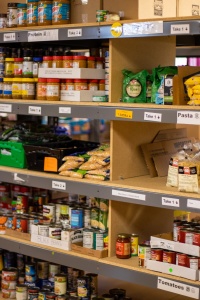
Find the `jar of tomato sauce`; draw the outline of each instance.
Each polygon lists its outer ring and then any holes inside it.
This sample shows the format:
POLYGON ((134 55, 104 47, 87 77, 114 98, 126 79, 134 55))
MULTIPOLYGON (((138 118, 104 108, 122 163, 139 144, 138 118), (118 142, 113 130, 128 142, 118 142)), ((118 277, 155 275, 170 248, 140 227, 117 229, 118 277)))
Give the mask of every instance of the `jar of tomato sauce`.
POLYGON ((131 238, 129 234, 121 233, 119 234, 118 234, 116 242, 116 257, 120 259, 127 259, 131 257, 131 238))

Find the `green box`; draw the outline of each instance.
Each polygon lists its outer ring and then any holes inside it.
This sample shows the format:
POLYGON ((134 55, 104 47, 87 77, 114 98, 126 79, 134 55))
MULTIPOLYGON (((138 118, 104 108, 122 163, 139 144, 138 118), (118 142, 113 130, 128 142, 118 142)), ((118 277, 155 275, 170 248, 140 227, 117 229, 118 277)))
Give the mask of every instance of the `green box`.
POLYGON ((0 141, 0 164, 1 166, 5 166, 19 168, 26 168, 26 158, 24 148, 22 143, 16 142, 4 141, 0 141))

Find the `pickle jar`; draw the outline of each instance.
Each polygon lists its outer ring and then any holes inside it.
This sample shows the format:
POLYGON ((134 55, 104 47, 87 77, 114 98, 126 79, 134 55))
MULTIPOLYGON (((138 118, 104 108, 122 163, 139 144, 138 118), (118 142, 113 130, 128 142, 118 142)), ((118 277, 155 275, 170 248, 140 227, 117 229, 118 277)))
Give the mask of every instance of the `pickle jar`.
POLYGON ((7 26, 8 28, 17 27, 17 4, 19 3, 8 3, 7 6, 7 26))
POLYGON ((127 259, 131 257, 131 238, 129 234, 121 233, 119 234, 118 234, 116 242, 116 257, 120 259, 127 259))
POLYGON ((52 68, 62 68, 63 66, 63 56, 53 56, 52 59, 53 59, 52 64, 52 68))
POLYGON ((66 24, 70 23, 70 0, 53 0, 52 15, 52 23, 53 25, 66 24))
POLYGON ((99 90, 101 91, 105 91, 105 81, 106 80, 102 79, 100 80, 99 81, 99 90))
POLYGON ((22 77, 22 72, 23 62, 23 58, 14 58, 14 77, 22 77))
POLYGON ((98 82, 98 80, 94 79, 92 79, 91 81, 90 79, 88 86, 88 90, 97 91, 98 89, 98 85, 99 87, 98 82))
POLYGON ((53 57, 51 56, 44 56, 43 59, 42 67, 45 68, 52 68, 53 57))
POLYGON ((46 95, 46 99, 52 101, 56 101, 60 100, 60 80, 58 79, 47 79, 47 86, 46 95))
POLYGON ((3 85, 3 99, 11 99, 12 97, 12 82, 13 78, 4 78, 3 81, 4 82, 3 85))
POLYGON ((86 79, 74 79, 74 89, 75 91, 88 90, 88 84, 86 79))
POLYGON ((36 97, 37 100, 46 100, 47 84, 47 79, 45 78, 38 78, 37 88, 36 97))
POLYGON ((73 56, 73 68, 86 68, 87 66, 87 57, 85 56, 73 56))
POLYGON ((38 2, 38 24, 39 26, 46 25, 51 25, 52 23, 52 0, 42 0, 38 2))
POLYGON ((33 76, 33 62, 32 57, 24 57, 23 61, 22 70, 22 76, 25 78, 32 78, 33 76))
POLYGON ((12 86, 12 99, 22 99, 22 78, 18 77, 18 79, 16 76, 14 79, 13 77, 12 86))
POLYGON ((21 27, 26 26, 27 22, 27 4, 19 3, 17 5, 17 27, 21 27))
POLYGON ((35 98, 35 82, 34 78, 22 78, 22 99, 29 100, 34 100, 35 98))
POLYGON ((6 58, 5 61, 5 77, 11 78, 14 77, 14 58, 6 58))
POLYGON ((0 98, 3 98, 3 78, 0 78, 0 98))
POLYGON ((28 0, 27 7, 27 26, 37 26, 38 24, 38 0, 28 0))
POLYGON ((95 57, 91 56, 89 57, 87 57, 87 68, 96 68, 95 57))
POLYGON ((104 69, 104 58, 102 57, 96 57, 96 68, 99 69, 104 69))
POLYGON ((38 78, 38 75, 39 69, 42 65, 42 61, 43 61, 42 57, 33 57, 33 76, 34 78, 38 78))
POLYGON ((63 68, 73 68, 73 56, 63 56, 63 68))

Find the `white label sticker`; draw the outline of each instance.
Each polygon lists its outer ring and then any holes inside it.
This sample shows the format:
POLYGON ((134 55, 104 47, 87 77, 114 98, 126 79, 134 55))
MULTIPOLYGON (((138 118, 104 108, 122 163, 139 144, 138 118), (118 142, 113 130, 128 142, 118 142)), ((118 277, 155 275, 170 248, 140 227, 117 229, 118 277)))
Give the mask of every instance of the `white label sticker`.
POLYGON ((10 104, 0 104, 0 112, 12 112, 12 105, 10 104))
POLYGON ((153 21, 151 22, 142 22, 126 24, 123 24, 123 34, 126 36, 135 35, 152 34, 156 34, 163 33, 163 21, 153 21))
POLYGON ((31 106, 29 106, 28 113, 34 115, 41 115, 41 107, 31 106))
POLYGON ((160 241, 155 241, 157 242, 153 241, 151 243, 151 248, 160 248, 168 250, 174 251, 174 243, 166 240, 162 240, 160 241))
POLYGON ((197 200, 187 199, 187 207, 190 208, 195 208, 200 209, 200 200, 197 200))
POLYGON ((62 190, 66 190, 66 183, 64 182, 56 181, 52 181, 52 188, 55 189, 62 190))
POLYGON ((16 39, 16 34, 13 32, 9 33, 5 33, 3 36, 3 40, 4 42, 9 41, 15 41, 16 39))
POLYGON ((71 107, 59 107, 59 114, 71 114, 71 107))
POLYGON ((29 31, 28 34, 28 42, 43 41, 49 41, 58 40, 58 29, 53 29, 51 30, 32 31, 29 31))
POLYGON ((188 24, 173 24, 175 25, 171 25, 171 34, 189 34, 190 32, 190 25, 188 24))
POLYGON ((162 120, 162 114, 158 113, 146 112, 144 112, 144 120, 148 121, 157 122, 161 122, 162 120))
POLYGON ((171 292, 188 297, 190 297, 194 299, 199 299, 199 288, 185 284, 184 284, 174 281, 166 279, 167 278, 158 277, 157 286, 157 288, 163 290, 171 292))
POLYGON ((33 234, 31 234, 31 242, 34 242, 39 244, 56 248, 66 250, 70 250, 71 246, 69 242, 65 241, 58 240, 53 238, 46 237, 41 235, 33 234))
POLYGON ((116 190, 112 190, 112 195, 115 196, 123 197, 128 198, 139 200, 144 201, 146 201, 146 195, 142 194, 135 193, 122 191, 116 190))
POLYGON ((200 112, 186 111, 177 111, 177 124, 189 124, 200 125, 200 112))
POLYGON ((82 35, 82 29, 80 28, 76 28, 78 29, 68 29, 68 37, 81 37, 82 35))
MULTIPOLYGON (((25 182, 25 180, 23 178, 19 177, 17 173, 14 173, 14 181, 21 182, 25 182)), ((20 174, 20 176, 21 176, 21 175, 20 174)))
POLYGON ((162 197, 162 205, 165 206, 179 207, 180 206, 179 201, 179 199, 175 198, 162 197))

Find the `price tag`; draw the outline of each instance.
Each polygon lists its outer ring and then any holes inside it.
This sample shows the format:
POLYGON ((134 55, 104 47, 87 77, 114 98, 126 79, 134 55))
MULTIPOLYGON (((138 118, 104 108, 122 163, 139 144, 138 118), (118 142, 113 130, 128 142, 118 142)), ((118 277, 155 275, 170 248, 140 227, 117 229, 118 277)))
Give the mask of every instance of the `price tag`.
POLYGON ((71 107, 59 107, 59 114, 71 114, 71 107))
POLYGON ((58 29, 52 29, 50 30, 33 31, 29 31, 28 34, 28 42, 45 41, 49 41, 58 40, 58 29))
POLYGON ((158 113, 146 112, 144 112, 144 120, 154 122, 161 122, 162 120, 162 114, 158 113))
POLYGON ((193 208, 200 209, 200 200, 187 199, 187 207, 189 208, 193 208))
POLYGON ((55 189, 62 190, 66 190, 66 183, 64 182, 56 181, 52 181, 52 188, 55 189))
POLYGON ((178 207, 180 206, 179 201, 179 199, 175 198, 162 197, 162 205, 165 206, 178 207))
POLYGON ((5 33, 3 36, 3 40, 4 42, 8 41, 8 42, 12 41, 16 41, 16 34, 13 32, 9 33, 5 33))
POLYGON ((162 249, 166 249, 169 250, 174 251, 174 245, 171 241, 171 244, 170 242, 166 240, 165 242, 165 240, 161 240, 160 242, 160 246, 162 249))
POLYGON ((41 107, 33 106, 29 106, 28 113, 32 115, 41 115, 41 107))
POLYGON ((8 112, 9 113, 10 112, 11 114, 12 110, 12 105, 10 104, 0 104, 0 112, 8 112))
POLYGON ((122 197, 134 199, 144 201, 146 201, 146 195, 142 194, 135 193, 131 192, 128 192, 116 190, 112 190, 112 195, 122 197))
POLYGON ((133 117, 133 112, 131 111, 126 110, 122 110, 116 109, 115 113, 115 117, 119 118, 132 119, 133 117))
POLYGON ((77 28, 75 29, 68 29, 68 37, 81 37, 82 35, 82 29, 81 28, 77 28))
POLYGON ((173 24, 175 25, 171 25, 171 34, 190 34, 190 25, 188 24, 173 24))
POLYGON ((186 111, 177 111, 177 124, 187 124, 200 125, 200 112, 186 111))
POLYGON ((163 33, 163 21, 152 21, 150 22, 140 22, 127 24, 123 24, 123 32, 125 36, 135 35, 154 34, 158 34, 163 33))

